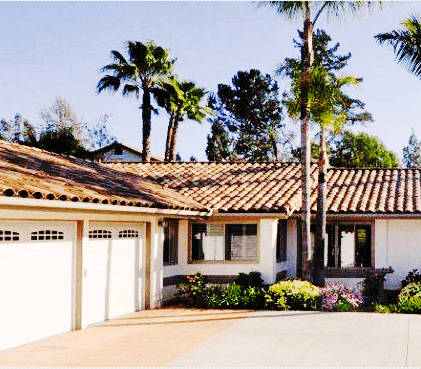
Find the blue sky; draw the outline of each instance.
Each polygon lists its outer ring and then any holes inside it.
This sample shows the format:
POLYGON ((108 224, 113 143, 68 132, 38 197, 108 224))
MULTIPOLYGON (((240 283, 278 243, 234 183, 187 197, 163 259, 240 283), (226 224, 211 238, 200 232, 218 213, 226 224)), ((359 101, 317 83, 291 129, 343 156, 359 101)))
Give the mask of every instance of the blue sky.
MULTIPOLYGON (((140 102, 134 98, 123 98, 120 93, 97 95, 95 89, 101 76, 99 69, 110 62, 110 50, 124 51, 124 43, 128 40, 148 41, 153 40, 159 45, 171 50, 171 56, 178 59, 173 70, 180 78, 190 80, 210 91, 216 91, 218 83, 229 83, 238 70, 258 69, 265 73, 273 74, 276 67, 284 58, 298 55, 292 41, 297 35, 296 30, 301 27, 300 22, 287 21, 269 8, 257 8, 255 3, 238 1, 232 2, 185 1, 129 2, 0 2, 0 35, 1 64, 0 73, 0 118, 12 119, 17 111, 34 124, 40 123, 39 113, 42 108, 50 106, 58 95, 67 100, 85 121, 93 121, 104 114, 110 114, 109 125, 120 142, 141 148, 141 117, 140 102)), ((321 19, 315 27, 325 29, 334 42, 339 42, 341 54, 351 52, 352 56, 344 73, 364 78, 362 86, 349 91, 351 96, 361 99, 374 117, 374 122, 354 129, 378 136, 390 150, 402 157, 402 149, 408 142, 412 127, 421 139, 421 81, 394 62, 394 55, 390 48, 376 44, 373 35, 398 28, 400 21, 414 13, 421 14, 421 1, 391 3, 386 9, 359 18, 351 17, 345 21, 321 19)), ((200 160, 205 160, 206 137, 210 131, 210 124, 185 121, 181 125, 176 149, 185 161, 193 155, 200 160)), ((163 157, 168 117, 164 111, 152 117, 152 152, 163 157)), ((288 129, 299 135, 298 126, 288 122, 288 129)), ((280 80, 281 91, 288 89, 287 81, 280 80)))

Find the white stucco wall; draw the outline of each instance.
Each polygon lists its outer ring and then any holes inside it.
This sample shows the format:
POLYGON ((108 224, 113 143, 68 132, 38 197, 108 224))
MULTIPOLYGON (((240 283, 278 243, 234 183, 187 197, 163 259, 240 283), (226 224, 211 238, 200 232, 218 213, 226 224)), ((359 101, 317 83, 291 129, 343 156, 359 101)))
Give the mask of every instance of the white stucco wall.
POLYGON ((386 276, 386 288, 391 289, 398 289, 401 281, 405 278, 409 271, 416 268, 421 269, 421 219, 383 219, 375 221, 375 264, 376 268, 383 268, 391 266, 395 272, 386 276))

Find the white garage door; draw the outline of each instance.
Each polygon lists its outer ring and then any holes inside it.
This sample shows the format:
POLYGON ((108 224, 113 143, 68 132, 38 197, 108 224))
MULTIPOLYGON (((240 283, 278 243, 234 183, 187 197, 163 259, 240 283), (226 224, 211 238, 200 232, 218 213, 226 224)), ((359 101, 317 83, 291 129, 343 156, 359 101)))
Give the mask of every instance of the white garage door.
POLYGON ((101 223, 90 223, 88 259, 88 324, 92 324, 125 314, 139 310, 143 307, 144 289, 144 237, 145 233, 144 226, 140 224, 120 223, 101 223))
POLYGON ((0 221, 0 350, 4 350, 53 335, 71 330, 73 326, 73 315, 74 308, 73 287, 75 231, 76 223, 45 221, 46 222, 0 221))

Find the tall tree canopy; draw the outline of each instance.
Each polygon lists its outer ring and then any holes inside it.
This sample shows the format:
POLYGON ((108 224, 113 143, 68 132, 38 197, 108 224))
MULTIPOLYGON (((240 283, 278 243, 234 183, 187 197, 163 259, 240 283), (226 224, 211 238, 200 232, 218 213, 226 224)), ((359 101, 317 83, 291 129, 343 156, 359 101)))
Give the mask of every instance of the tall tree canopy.
POLYGON ((212 135, 208 136, 207 155, 209 160, 240 160, 265 161, 278 159, 278 143, 280 136, 282 107, 278 99, 278 85, 268 74, 264 75, 259 71, 253 69, 249 71, 240 71, 232 78, 232 86, 219 83, 217 98, 213 97, 209 98, 209 105, 215 112, 215 116, 211 119, 212 127, 212 135))
POLYGON ((121 86, 123 96, 134 95, 138 98, 141 90, 143 91, 142 106, 141 104, 142 114, 143 161, 150 161, 150 143, 151 121, 151 113, 154 109, 151 104, 151 97, 152 89, 156 87, 159 82, 170 76, 175 60, 169 59, 169 51, 157 46, 152 40, 145 44, 137 41, 127 41, 127 59, 119 52, 115 50, 111 51, 111 55, 115 62, 102 67, 101 72, 105 73, 109 73, 100 80, 97 86, 97 92, 100 93, 105 90, 109 90, 114 92, 118 91, 121 86))
POLYGON ((421 141, 418 140, 413 129, 412 128, 412 133, 409 139, 408 147, 407 145, 403 149, 403 162, 406 166, 408 168, 421 168, 421 141))
POLYGON ((8 120, 4 118, 0 121, 0 139, 37 147, 54 152, 84 157, 88 157, 88 150, 94 150, 107 145, 115 141, 115 137, 111 133, 107 125, 108 115, 102 116, 93 123, 83 122, 76 113, 72 106, 64 98, 58 97, 50 107, 41 109, 40 116, 42 123, 38 126, 36 130, 32 124, 18 113, 15 116, 13 120, 8 120))
POLYGON ((421 21, 419 16, 414 15, 410 18, 406 19, 402 22, 403 29, 394 30, 388 33, 381 33, 375 36, 376 40, 381 44, 387 44, 393 46, 396 61, 402 64, 412 73, 421 79, 421 21))
POLYGON ((301 128, 301 177, 302 199, 302 235, 303 263, 302 268, 304 277, 308 277, 308 248, 311 243, 310 230, 310 196, 311 192, 310 177, 310 152, 311 148, 309 133, 310 126, 309 117, 309 92, 311 85, 310 78, 314 55, 313 48, 313 28, 319 18, 322 14, 338 17, 345 17, 348 13, 353 13, 362 8, 372 7, 373 3, 378 4, 380 2, 362 1, 270 1, 266 2, 259 2, 260 5, 268 5, 278 13, 288 19, 301 18, 303 22, 303 44, 301 48, 301 59, 300 96, 299 101, 301 128))
POLYGON ((185 118, 196 121, 200 123, 205 117, 209 110, 208 108, 202 105, 202 100, 207 92, 202 88, 196 87, 194 83, 189 81, 179 81, 174 75, 168 79, 160 82, 158 87, 153 90, 159 105, 166 109, 170 116, 169 124, 168 128, 165 155, 165 161, 175 161, 175 152, 176 142, 179 125, 185 118))
POLYGON ((377 137, 371 136, 365 133, 354 134, 350 132, 346 132, 342 135, 341 135, 332 149, 332 155, 329 162, 336 167, 363 168, 371 168, 375 167, 384 168, 395 168, 399 167, 399 161, 395 154, 387 149, 386 147, 377 137))
POLYGON ((3 118, 0 122, 0 139, 10 141, 18 142, 23 143, 29 145, 35 145, 37 141, 36 133, 34 128, 32 124, 26 119, 22 117, 19 113, 16 113, 14 119, 10 120, 3 118))
MULTIPOLYGON (((311 123, 319 126, 320 132, 320 145, 318 161, 319 165, 319 172, 315 246, 312 254, 313 258, 312 263, 313 281, 317 284, 323 285, 324 275, 324 251, 326 236, 326 200, 327 190, 324 178, 326 177, 328 161, 327 157, 326 134, 328 129, 334 132, 339 132, 344 124, 352 124, 358 121, 371 120, 371 114, 362 111, 364 104, 359 100, 350 97, 344 93, 343 88, 352 85, 357 85, 363 80, 350 76, 338 76, 337 72, 346 66, 351 55, 338 55, 337 51, 339 47, 338 43, 332 47, 328 46, 331 39, 323 30, 317 30, 314 35, 313 43, 314 55, 313 67, 310 72, 310 84, 307 92, 308 106, 308 118, 311 123)), ((278 68, 278 73, 291 79, 291 91, 284 94, 284 100, 289 116, 294 119, 299 119, 301 111, 300 98, 302 94, 302 71, 300 59, 287 58, 278 68)), ((302 42, 294 41, 297 47, 302 49, 304 41, 304 33, 298 32, 302 42)), ((311 152, 313 155, 313 146, 311 152)))
MULTIPOLYGON (((337 52, 340 45, 336 43, 333 47, 328 46, 332 38, 322 30, 317 30, 314 35, 313 43, 314 55, 313 67, 310 74, 310 87, 308 92, 309 114, 310 121, 322 128, 328 128, 337 133, 345 123, 349 125, 359 122, 371 121, 371 114, 362 110, 366 107, 364 103, 345 94, 343 88, 361 83, 363 79, 350 76, 340 76, 336 73, 346 66, 352 54, 338 55, 337 52)), ((285 93, 283 101, 287 108, 288 115, 294 119, 300 119, 300 104, 302 71, 300 64, 300 59, 286 58, 284 62, 278 66, 277 74, 291 79, 291 90, 285 93)), ((301 49, 303 45, 303 33, 299 31, 301 42, 295 41, 296 47, 301 49)))

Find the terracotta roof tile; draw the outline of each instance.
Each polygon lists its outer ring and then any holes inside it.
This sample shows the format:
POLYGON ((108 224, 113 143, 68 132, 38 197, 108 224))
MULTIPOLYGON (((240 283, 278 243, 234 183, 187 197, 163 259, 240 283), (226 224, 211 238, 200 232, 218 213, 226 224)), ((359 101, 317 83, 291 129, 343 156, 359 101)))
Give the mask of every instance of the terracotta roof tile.
POLYGON ((164 188, 160 185, 149 180, 117 169, 105 168, 97 164, 48 152, 35 148, 8 142, 0 141, 0 195, 67 201, 77 201, 108 204, 149 207, 199 210, 206 209, 203 205, 178 193, 172 189, 164 188))
MULTIPOLYGON (((206 206, 210 206, 222 212, 281 212, 289 215, 301 210, 300 165, 295 163, 239 163, 174 163, 140 164, 111 164, 112 167, 131 172, 160 183, 164 181, 172 188, 206 206)), ((421 213, 421 186, 420 171, 416 169, 359 169, 331 168, 327 174, 327 209, 329 213, 421 213)), ((317 167, 313 164, 311 173, 312 183, 311 208, 314 213, 317 209, 317 167)))
MULTIPOLYGON (((50 153, 37 149, 1 141, 0 146, 0 195, 113 204, 184 209, 207 209, 211 208, 224 212, 278 212, 290 215, 294 212, 299 212, 301 207, 301 192, 300 165, 296 163, 249 163, 245 162, 229 163, 118 163, 99 165, 50 153)), ((421 186, 420 169, 360 169, 330 168, 327 174, 327 213, 421 213, 421 186)), ((310 203, 313 212, 317 211, 317 166, 313 164, 311 172, 312 188, 310 203)))

